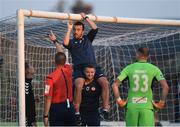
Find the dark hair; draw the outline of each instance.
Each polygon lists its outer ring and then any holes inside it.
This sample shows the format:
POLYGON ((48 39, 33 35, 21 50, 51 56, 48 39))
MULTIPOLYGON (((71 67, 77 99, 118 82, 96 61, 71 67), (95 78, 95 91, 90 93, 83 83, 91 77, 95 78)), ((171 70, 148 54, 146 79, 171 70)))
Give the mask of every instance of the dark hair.
POLYGON ((74 26, 81 25, 84 31, 84 27, 85 28, 83 23, 79 21, 78 21, 74 23, 74 26))
POLYGON ((84 70, 87 68, 94 68, 96 71, 96 67, 94 65, 90 64, 86 65, 88 66, 85 66, 84 70))
POLYGON ((142 55, 146 57, 150 56, 149 55, 149 49, 145 47, 140 47, 137 51, 142 55))
POLYGON ((55 54, 55 61, 56 65, 64 65, 66 61, 66 56, 63 52, 59 52, 55 54))

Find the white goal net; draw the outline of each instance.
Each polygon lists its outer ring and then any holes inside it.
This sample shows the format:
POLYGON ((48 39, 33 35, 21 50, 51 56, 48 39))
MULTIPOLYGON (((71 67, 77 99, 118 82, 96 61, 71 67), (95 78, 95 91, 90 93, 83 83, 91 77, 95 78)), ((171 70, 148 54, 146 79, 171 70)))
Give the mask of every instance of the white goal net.
MULTIPOLYGON (((129 64, 135 61, 135 52, 138 47, 143 46, 147 46, 150 50, 150 58, 148 61, 158 66, 162 71, 169 85, 170 89, 166 105, 166 108, 158 112, 159 119, 162 121, 166 121, 172 123, 176 123, 180 122, 180 26, 142 25, 111 23, 98 23, 99 31, 93 43, 97 62, 104 72, 108 79, 111 85, 124 67, 129 64)), ((35 94, 37 118, 37 122, 42 122, 43 118, 44 96, 43 97, 44 87, 44 80, 47 74, 49 74, 54 68, 54 57, 56 50, 53 44, 49 41, 47 33, 48 35, 51 29, 57 36, 59 41, 62 42, 67 29, 67 20, 47 19, 29 18, 25 18, 25 27, 24 31, 25 35, 25 61, 32 65, 36 70, 35 78, 33 80, 33 89, 35 94)), ((17 69, 18 65, 17 56, 17 34, 16 17, 8 17, 0 20, 0 125, 17 125, 19 118, 18 112, 19 112, 18 106, 19 102, 18 97, 18 78, 17 69)), ((109 121, 124 121, 125 116, 124 109, 118 108, 114 99, 111 87, 110 88, 110 114, 109 121)), ((158 101, 161 94, 161 88, 156 80, 153 84, 154 99, 158 101)), ((123 98, 127 98, 128 83, 126 80, 120 88, 123 98)), ((86 34, 90 28, 87 23, 85 23, 86 34)), ((71 58, 69 55, 69 59, 71 63, 71 58)))

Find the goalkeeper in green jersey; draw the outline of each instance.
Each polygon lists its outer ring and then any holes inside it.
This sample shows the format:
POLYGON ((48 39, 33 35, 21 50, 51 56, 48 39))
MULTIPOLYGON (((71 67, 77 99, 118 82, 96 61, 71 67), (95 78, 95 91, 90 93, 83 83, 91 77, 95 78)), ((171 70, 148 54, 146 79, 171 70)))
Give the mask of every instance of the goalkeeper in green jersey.
POLYGON ((153 108, 161 109, 165 107, 165 102, 168 92, 169 88, 168 85, 159 68, 149 63, 147 63, 147 60, 149 56, 149 52, 148 48, 139 48, 136 54, 137 62, 134 63, 129 65, 122 70, 121 74, 117 77, 116 81, 112 84, 113 91, 116 99, 120 107, 125 107, 125 105, 127 109, 126 112, 126 126, 154 126, 154 113, 153 108), (160 101, 156 104, 153 100, 153 95, 151 87, 154 78, 159 81, 162 87, 162 93, 160 101), (122 100, 120 96, 119 90, 118 88, 122 81, 126 79, 127 78, 128 78, 130 85, 128 92, 128 99, 126 100, 122 100))

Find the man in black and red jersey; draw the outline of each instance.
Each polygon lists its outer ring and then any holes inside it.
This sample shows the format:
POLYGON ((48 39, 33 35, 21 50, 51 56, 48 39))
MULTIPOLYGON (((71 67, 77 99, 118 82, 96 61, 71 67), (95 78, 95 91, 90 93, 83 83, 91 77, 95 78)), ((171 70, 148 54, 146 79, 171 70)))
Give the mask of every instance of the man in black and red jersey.
POLYGON ((101 85, 95 80, 95 76, 96 68, 92 65, 87 65, 84 70, 85 77, 85 81, 82 90, 82 99, 80 107, 80 114, 81 118, 82 126, 100 126, 100 114, 98 108, 99 110, 99 103, 100 105, 99 98, 101 97, 102 89, 101 85))
POLYGON ((45 95, 44 114, 44 125, 48 127, 48 123, 51 126, 73 126, 76 124, 75 117, 75 111, 72 103, 73 99, 72 92, 72 68, 69 64, 65 64, 66 60, 66 57, 64 53, 62 52, 58 52, 55 56, 56 69, 50 74, 47 76, 45 88, 45 95))

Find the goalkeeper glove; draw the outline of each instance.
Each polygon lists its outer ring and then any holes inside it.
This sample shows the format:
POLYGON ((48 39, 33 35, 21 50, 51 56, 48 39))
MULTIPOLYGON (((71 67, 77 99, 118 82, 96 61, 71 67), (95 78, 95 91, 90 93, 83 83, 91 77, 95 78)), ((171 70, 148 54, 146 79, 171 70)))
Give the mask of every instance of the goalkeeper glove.
POLYGON ((76 124, 78 126, 82 125, 81 117, 79 112, 77 112, 76 114, 75 112, 76 124))
POLYGON ((165 101, 160 100, 158 103, 155 103, 153 100, 152 102, 155 108, 159 109, 163 109, 165 106, 165 101))
POLYGON ((126 106, 127 102, 127 100, 123 100, 119 97, 117 100, 118 105, 123 108, 124 107, 126 106))

